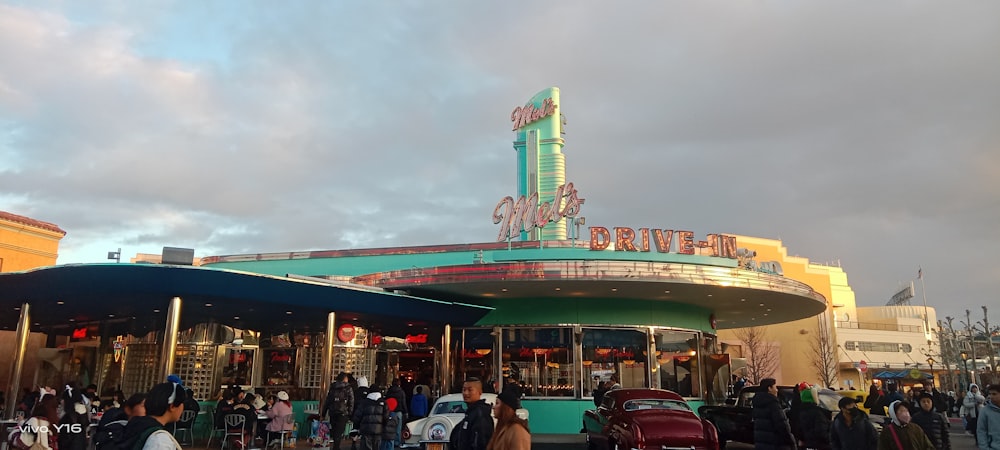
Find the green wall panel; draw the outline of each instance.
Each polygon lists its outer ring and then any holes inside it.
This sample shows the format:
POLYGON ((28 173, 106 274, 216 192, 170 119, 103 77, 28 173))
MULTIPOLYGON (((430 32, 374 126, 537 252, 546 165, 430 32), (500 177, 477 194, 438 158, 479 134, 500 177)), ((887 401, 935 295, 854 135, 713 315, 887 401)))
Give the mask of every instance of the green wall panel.
POLYGON ((632 299, 595 299, 591 298, 569 299, 543 298, 545 299, 493 299, 492 304, 496 309, 485 316, 478 324, 484 326, 515 324, 522 325, 547 324, 624 325, 657 325, 711 331, 709 319, 712 310, 696 306, 663 301, 632 299))

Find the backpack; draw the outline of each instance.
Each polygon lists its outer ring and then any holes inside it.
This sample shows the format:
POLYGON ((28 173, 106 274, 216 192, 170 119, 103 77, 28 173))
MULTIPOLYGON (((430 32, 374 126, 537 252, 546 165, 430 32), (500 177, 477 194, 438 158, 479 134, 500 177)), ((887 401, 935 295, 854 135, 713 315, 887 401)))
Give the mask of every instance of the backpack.
POLYGON ((102 450, 142 450, 146 442, 151 435, 158 431, 165 431, 162 427, 156 426, 148 428, 138 435, 127 438, 120 436, 116 440, 104 443, 100 448, 102 450))
POLYGON ((332 414, 348 415, 352 413, 348 409, 348 396, 354 397, 354 393, 347 387, 332 387, 328 396, 327 407, 332 419, 332 414))
POLYGON ((113 421, 99 426, 93 437, 93 441, 97 450, 105 450, 107 444, 117 441, 121 441, 124 436, 125 425, 128 420, 113 421))

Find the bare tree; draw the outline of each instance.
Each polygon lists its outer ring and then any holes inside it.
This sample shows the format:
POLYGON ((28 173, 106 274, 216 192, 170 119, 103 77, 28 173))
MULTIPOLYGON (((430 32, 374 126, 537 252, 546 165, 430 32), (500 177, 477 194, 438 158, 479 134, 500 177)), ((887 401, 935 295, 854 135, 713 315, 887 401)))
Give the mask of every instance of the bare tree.
POLYGON ((836 345, 830 338, 828 332, 822 330, 813 334, 810 340, 810 348, 805 353, 810 365, 816 372, 818 379, 822 382, 824 387, 832 387, 836 381, 839 370, 837 359, 835 357, 836 345))
POLYGON ((776 344, 768 339, 766 326, 764 327, 754 327, 742 328, 734 330, 734 335, 743 342, 746 350, 747 363, 746 370, 749 381, 754 384, 758 384, 763 379, 772 376, 780 365, 780 355, 776 344))

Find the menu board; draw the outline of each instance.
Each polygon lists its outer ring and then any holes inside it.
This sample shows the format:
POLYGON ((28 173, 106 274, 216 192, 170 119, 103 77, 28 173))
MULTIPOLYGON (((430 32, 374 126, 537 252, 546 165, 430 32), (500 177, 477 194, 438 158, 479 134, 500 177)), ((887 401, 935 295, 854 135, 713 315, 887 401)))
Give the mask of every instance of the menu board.
POLYGON ((251 384, 252 378, 252 370, 255 353, 255 349, 248 349, 226 348, 224 354, 224 359, 222 367, 222 375, 220 380, 220 384, 229 386, 238 385, 244 386, 251 384))
POLYGON ((264 376, 263 383, 267 386, 289 386, 294 384, 294 379, 296 352, 296 348, 277 348, 264 350, 264 376))

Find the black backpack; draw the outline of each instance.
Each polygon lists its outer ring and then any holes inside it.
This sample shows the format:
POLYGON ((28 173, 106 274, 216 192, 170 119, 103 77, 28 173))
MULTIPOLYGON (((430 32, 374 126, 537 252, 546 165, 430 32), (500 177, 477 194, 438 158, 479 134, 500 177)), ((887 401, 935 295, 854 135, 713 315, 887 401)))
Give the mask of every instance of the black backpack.
POLYGON ((335 414, 345 415, 349 415, 353 412, 348 410, 349 396, 353 397, 354 394, 349 387, 345 386, 346 387, 331 387, 327 400, 327 409, 331 416, 335 414))
POLYGON ((104 443, 103 445, 99 444, 97 448, 101 450, 141 450, 150 436, 157 431, 164 430, 164 428, 158 426, 154 426, 148 428, 138 435, 133 436, 129 438, 125 438, 123 435, 119 435, 117 439, 104 443))

